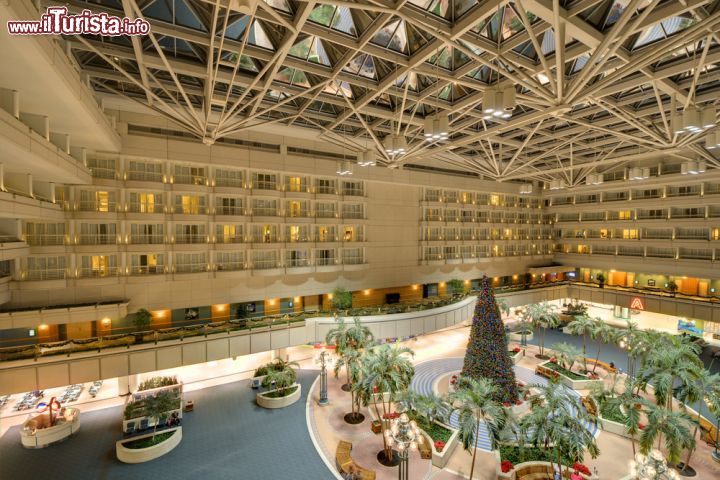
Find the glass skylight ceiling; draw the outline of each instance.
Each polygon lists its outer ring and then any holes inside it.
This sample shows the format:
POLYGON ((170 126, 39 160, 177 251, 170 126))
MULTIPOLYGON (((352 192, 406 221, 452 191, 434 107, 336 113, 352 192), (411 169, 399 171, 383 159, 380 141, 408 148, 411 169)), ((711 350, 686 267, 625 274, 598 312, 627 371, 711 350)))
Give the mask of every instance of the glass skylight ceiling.
MULTIPOLYGON (((670 147, 672 140, 645 141, 644 129, 657 129, 662 138, 665 128, 657 107, 658 96, 667 116, 671 97, 687 98, 691 87, 702 93, 690 97, 701 105, 713 101, 719 82, 707 74, 718 68, 712 61, 703 66, 695 88, 692 72, 699 60, 707 35, 700 33, 663 51, 662 46, 683 37, 703 21, 716 32, 720 25, 691 12, 678 1, 665 0, 633 31, 634 20, 652 1, 642 0, 619 36, 619 47, 612 55, 594 51, 627 10, 631 0, 560 1, 566 24, 561 94, 557 91, 556 24, 550 8, 523 12, 515 1, 503 2, 468 0, 410 0, 394 12, 374 6, 370 0, 351 0, 340 5, 318 2, 307 12, 297 0, 263 0, 252 17, 230 12, 212 2, 197 0, 155 0, 141 10, 155 27, 159 53, 149 39, 142 42, 142 56, 148 65, 139 65, 133 43, 123 37, 84 37, 88 44, 69 39, 75 59, 99 92, 123 94, 143 103, 147 98, 146 87, 162 98, 184 99, 183 88, 195 106, 203 104, 208 58, 218 59, 214 109, 220 109, 216 99, 231 91, 227 102, 233 103, 244 95, 238 115, 248 114, 259 121, 297 114, 293 124, 320 125, 327 131, 344 130, 367 139, 366 124, 381 138, 400 125, 410 144, 422 136, 424 116, 437 113, 452 116, 454 129, 448 143, 419 148, 439 154, 450 151, 455 159, 486 151, 511 158, 520 147, 520 158, 531 158, 555 142, 560 156, 566 153, 567 134, 587 138, 605 135, 602 145, 574 143, 573 151, 579 160, 606 154, 628 135, 651 148, 670 147), (516 87, 516 103, 511 119, 482 120, 483 93, 491 87, 503 88, 508 85, 516 87), (626 71, 623 66, 637 63, 657 46, 661 47, 642 68, 626 71), (586 105, 566 112, 544 114, 560 104, 586 105), (662 70, 693 59, 683 71, 664 76, 662 70), (145 87, 140 73, 144 67, 156 80, 145 87), (592 130, 589 122, 602 122, 602 129, 592 130), (346 99, 356 104, 356 112, 348 106, 346 99), (573 83, 580 77, 582 85, 577 89, 573 83), (582 31, 598 32, 583 38, 582 31), (532 36, 524 25, 532 25, 532 36), (217 27, 211 34, 213 18, 217 27), (593 67, 592 75, 582 74, 593 67), (658 92, 651 87, 654 78, 658 92), (608 113, 609 104, 617 109, 608 113), (533 121, 522 120, 532 114, 533 121)), ((91 9, 98 6, 123 16, 122 4, 117 0, 76 0, 91 9)), ((715 59, 720 47, 712 37, 708 58, 715 59)), ((623 153, 624 143, 615 152, 623 153)))

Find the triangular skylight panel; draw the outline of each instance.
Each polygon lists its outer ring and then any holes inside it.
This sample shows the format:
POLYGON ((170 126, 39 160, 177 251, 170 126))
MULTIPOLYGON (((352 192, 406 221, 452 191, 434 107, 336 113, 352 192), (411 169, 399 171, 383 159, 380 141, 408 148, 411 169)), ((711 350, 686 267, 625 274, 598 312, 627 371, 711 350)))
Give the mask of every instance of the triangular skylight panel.
POLYGON ((194 12, 190 9, 184 1, 177 1, 172 3, 173 7, 173 12, 176 24, 179 25, 197 30, 208 31, 197 17, 194 12))
POLYGON ((450 18, 452 11, 452 4, 451 0, 410 0, 409 4, 411 3, 437 16, 444 18, 450 18))
POLYGON ((143 16, 152 19, 156 19, 161 20, 167 22, 173 22, 173 16, 166 2, 161 2, 157 1, 152 3, 146 7, 141 9, 143 16))
POLYGON ((368 78, 377 79, 377 74, 373 57, 368 54, 360 54, 348 63, 343 69, 343 71, 368 78))
POLYGON ((333 95, 344 96, 351 99, 353 98, 353 94, 351 89, 349 83, 344 81, 340 82, 340 81, 335 80, 329 83, 324 89, 323 92, 333 94, 333 95))
POLYGON ((350 11, 346 6, 338 7, 326 4, 317 6, 311 13, 309 17, 310 21, 320 24, 353 36, 357 36, 357 31, 350 11))
POLYGON ((264 2, 273 8, 287 13, 291 13, 291 9, 289 5, 287 0, 264 0, 264 2))
POLYGON ((411 71, 410 73, 404 74, 397 79, 395 83, 396 87, 405 88, 406 81, 410 83, 409 84, 408 89, 412 91, 418 91, 418 77, 416 73, 411 71))
POLYGON ((402 53, 407 54, 408 36, 407 34, 405 21, 401 20, 393 20, 375 34, 371 41, 376 44, 389 49, 402 53))
MULTIPOLYGON (((259 71, 257 67, 252 59, 246 55, 242 55, 240 59, 239 68, 240 69, 253 72, 257 72, 259 71)), ((226 52, 222 56, 222 60, 228 64, 233 67, 237 62, 238 58, 238 54, 235 52, 226 52)))
POLYGON ((330 66, 330 62, 320 39, 315 36, 308 36, 297 43, 289 50, 288 54, 295 57, 314 63, 330 66))
POLYGON ((553 29, 549 29, 544 33, 541 45, 541 50, 543 55, 547 55, 555 51, 555 37, 553 29))
POLYGON ((508 39, 514 35, 524 30, 524 26, 520 18, 511 6, 507 6, 504 10, 503 20, 502 35, 502 40, 508 39))
POLYGON ((252 29, 249 35, 248 42, 253 45, 254 45, 271 50, 275 50, 269 38, 261 24, 256 20, 252 24, 252 29))
POLYGON ((225 37, 233 40, 242 41, 246 26, 249 20, 249 16, 243 16, 238 20, 228 25, 225 31, 225 37))
POLYGON ((286 67, 278 72, 275 78, 276 80, 284 83, 306 87, 311 87, 310 83, 305 73, 299 70, 290 67, 286 67))

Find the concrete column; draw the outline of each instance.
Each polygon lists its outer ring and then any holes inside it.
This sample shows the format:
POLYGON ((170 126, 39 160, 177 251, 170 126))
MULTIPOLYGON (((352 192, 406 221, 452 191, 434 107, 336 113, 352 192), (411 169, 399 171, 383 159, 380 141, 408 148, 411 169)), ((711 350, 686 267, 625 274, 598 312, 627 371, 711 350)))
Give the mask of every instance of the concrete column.
POLYGON ((0 163, 0 191, 5 191, 4 178, 4 164, 0 163))
POLYGON ((27 174, 27 189, 29 196, 34 198, 34 194, 33 179, 32 174, 27 174))
POLYGON ((118 396, 125 396, 130 394, 137 389, 139 383, 139 379, 137 374, 133 374, 135 375, 131 375, 120 377, 118 377, 118 396))
POLYGON ((271 361, 277 358, 280 358, 286 361, 290 360, 289 359, 289 355, 287 353, 287 349, 285 348, 281 348, 279 349, 275 349, 271 351, 271 361))
POLYGON ((56 187, 55 183, 51 182, 50 181, 49 186, 50 199, 52 203, 56 203, 56 187))

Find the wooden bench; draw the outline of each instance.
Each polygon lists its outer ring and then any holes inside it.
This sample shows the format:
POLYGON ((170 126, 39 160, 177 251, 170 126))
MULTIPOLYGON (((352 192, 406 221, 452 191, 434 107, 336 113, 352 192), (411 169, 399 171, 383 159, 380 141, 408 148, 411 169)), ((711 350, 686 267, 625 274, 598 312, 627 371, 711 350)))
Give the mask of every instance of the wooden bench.
POLYGON ((360 466, 355 463, 351 456, 352 443, 340 440, 338 443, 336 450, 336 463, 340 473, 353 473, 355 478, 359 480, 375 480, 377 472, 360 466))
POLYGON ((553 480, 554 472, 552 465, 531 465, 516 469, 516 480, 553 480))
POLYGON ((586 362, 589 364, 597 365, 599 367, 612 374, 617 373, 618 369, 605 362, 591 358, 585 358, 586 362))
POLYGON ((555 379, 559 377, 559 373, 546 367, 540 365, 538 366, 537 366, 535 370, 535 374, 550 379, 555 379))
POLYGON ((589 414, 593 416, 597 416, 598 414, 596 406, 594 401, 591 397, 587 396, 586 396, 581 399, 583 405, 586 409, 589 414))
POLYGON ((700 417, 700 428, 702 432, 702 440, 712 447, 714 448, 717 437, 717 431, 716 426, 709 421, 703 417, 700 417))

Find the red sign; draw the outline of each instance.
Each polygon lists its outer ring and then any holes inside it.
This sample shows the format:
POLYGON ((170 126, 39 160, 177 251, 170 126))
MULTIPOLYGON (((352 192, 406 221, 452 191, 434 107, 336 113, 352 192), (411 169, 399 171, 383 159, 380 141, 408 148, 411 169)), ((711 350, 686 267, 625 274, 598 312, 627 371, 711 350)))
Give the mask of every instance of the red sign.
POLYGON ((645 310, 645 306, 644 301, 641 297, 633 297, 631 300, 629 308, 635 310, 645 310))

